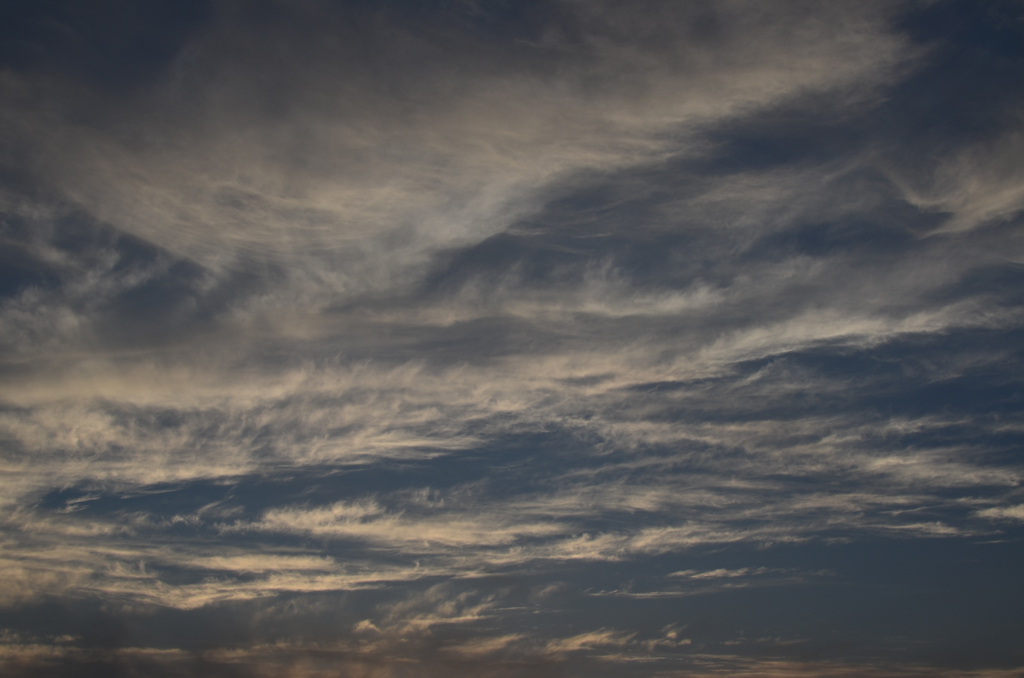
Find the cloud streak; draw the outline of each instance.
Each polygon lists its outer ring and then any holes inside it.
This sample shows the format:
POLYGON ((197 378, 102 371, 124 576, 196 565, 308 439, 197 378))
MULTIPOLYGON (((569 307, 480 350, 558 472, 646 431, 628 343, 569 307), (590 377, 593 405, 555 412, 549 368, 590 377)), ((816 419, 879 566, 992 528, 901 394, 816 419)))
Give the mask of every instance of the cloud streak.
POLYGON ((194 3, 115 16, 99 1, 80 13, 55 7, 14 12, 0 50, 0 561, 3 667, 18 676, 103 669, 170 675, 696 675, 929 675, 1006 677, 1024 662, 1013 642, 1013 578, 1007 571, 1021 537, 1022 268, 1019 95, 1002 83, 1019 63, 1019 19, 1003 6, 971 10, 952 3, 634 3, 556 1, 532 3, 194 3), (142 52, 128 34, 164 36, 142 52))

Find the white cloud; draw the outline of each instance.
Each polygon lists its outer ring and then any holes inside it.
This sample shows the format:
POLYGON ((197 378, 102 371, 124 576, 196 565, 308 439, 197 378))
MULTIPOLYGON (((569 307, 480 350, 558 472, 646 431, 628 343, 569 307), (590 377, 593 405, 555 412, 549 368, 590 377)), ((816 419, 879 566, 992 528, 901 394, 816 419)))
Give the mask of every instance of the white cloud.
MULTIPOLYGON (((6 73, 0 91, 21 93, 0 106, 0 123, 31 155, 40 198, 0 193, 0 207, 34 234, 18 246, 59 282, 33 283, 0 303, 0 477, 1 605, 9 608, 55 596, 150 612, 380 588, 382 604, 344 619, 336 646, 314 648, 361 675, 386 677, 392 662, 437 653, 453 666, 522 661, 658 661, 696 641, 668 626, 656 637, 606 628, 561 638, 509 629, 493 582, 609 563, 635 564, 700 547, 756 546, 882 535, 919 539, 989 534, 1024 515, 1014 502, 1023 469, 994 461, 988 436, 1014 426, 967 408, 902 409, 903 392, 1016 369, 1012 348, 987 348, 971 337, 1021 328, 1017 307, 992 300, 1006 289, 956 287, 972 275, 1022 260, 1021 240, 979 227, 1014 218, 1021 208, 1018 135, 944 159, 926 191, 889 172, 898 190, 919 209, 950 212, 943 236, 916 240, 881 216, 895 189, 873 173, 874 155, 693 177, 666 168, 716 158, 714 135, 730 124, 760 125, 759 114, 790 105, 849 111, 866 104, 918 57, 888 24, 888 5, 874 2, 808 5, 715 2, 716 37, 686 33, 695 5, 564 2, 565 22, 511 45, 460 44, 394 27, 368 40, 385 46, 352 59, 344 39, 328 45, 243 21, 233 9, 195 36, 174 73, 125 99, 113 123, 94 94, 6 73), (396 476, 445 456, 432 477, 401 478, 398 490, 309 488, 306 496, 254 492, 197 498, 184 491, 143 511, 118 508, 130 494, 168 487, 275 485, 284 476, 383 470, 396 476), (896 244, 825 242, 819 253, 802 241, 802 229, 869 220, 896 244), (192 261, 180 318, 159 305, 177 256, 192 261), (86 252, 62 244, 55 223, 71 214, 82 231, 113 233, 86 252), (970 335, 954 355, 885 349, 957 335, 970 335), (615 183, 591 211, 558 202, 615 183), (140 238, 160 253, 135 259, 118 234, 140 238), (139 308, 152 300, 161 318, 144 338, 139 308), (284 64, 263 55, 267 45, 297 50, 284 64), (814 363, 819 355, 854 366, 834 369, 814 363), (283 105, 273 112, 253 104, 266 96, 283 105)), ((655 599, 808 575, 752 565, 672 572, 667 591, 619 590, 603 594, 655 599)), ((244 668, 266 660, 298 675, 319 673, 283 642, 203 655, 210 662, 244 668)), ((702 665, 706 675, 794 675, 793 662, 720 658, 702 665)), ((291 16, 333 30, 345 22, 302 2, 291 16)), ((21 643, 11 656, 74 655, 49 640, 21 643)), ((563 588, 537 585, 529 604, 554 601, 563 588)), ((841 675, 847 668, 821 664, 819 674, 841 675)))
POLYGON ((963 232, 993 223, 1013 219, 1024 209, 1024 175, 1017 160, 1024 151, 1024 135, 1014 129, 989 142, 975 145, 940 160, 924 188, 919 187, 904 174, 894 170, 889 170, 891 177, 902 190, 907 201, 922 209, 948 213, 951 217, 940 227, 940 232, 963 232))
MULTIPOLYGON (((60 193, 101 220, 215 268, 242 257, 299 257, 308 269, 310 253, 329 251, 338 264, 321 270, 332 297, 401 280, 427 249, 481 240, 535 210, 553 187, 581 171, 610 171, 660 159, 693 146, 691 130, 816 90, 850 93, 886 80, 907 50, 901 38, 888 31, 879 5, 818 8, 814 11, 723 4, 716 9, 726 30, 714 41, 681 40, 672 33, 687 22, 692 11, 683 6, 651 5, 649 19, 624 21, 615 5, 564 3, 581 32, 575 41, 551 29, 541 44, 521 45, 509 54, 477 44, 478 60, 510 64, 482 72, 471 58, 397 29, 376 36, 398 57, 372 52, 359 56, 382 71, 378 81, 347 70, 345 48, 312 39, 299 46, 275 26, 259 26, 232 16, 199 35, 177 75, 155 88, 156 99, 188 97, 189 106, 171 106, 155 117, 146 101, 133 102, 120 117, 117 134, 64 121, 56 108, 43 120, 34 112, 8 107, 4 117, 51 167, 47 178, 60 193), (279 88, 294 96, 282 116, 262 116, 251 104, 252 99, 279 88), (512 69, 523 58, 552 60, 557 76, 512 69), (275 43, 295 55, 290 63, 268 61, 261 49, 275 43), (403 64, 418 75, 414 80, 394 69, 403 64), (235 68, 238 60, 251 61, 249 70, 235 68)), ((295 20, 323 28, 343 19, 295 7, 295 20)), ((77 106, 94 105, 80 91, 77 106)), ((5 82, 7 88, 32 88, 24 83, 5 82)))
POLYGON ((992 520, 1017 520, 1024 521, 1024 505, 1015 505, 1017 506, 998 507, 994 507, 977 511, 978 516, 992 520))
POLYGON ((629 643, 636 634, 619 631, 612 629, 601 629, 584 633, 573 636, 550 641, 545 648, 548 653, 558 653, 578 651, 608 646, 623 646, 629 643))

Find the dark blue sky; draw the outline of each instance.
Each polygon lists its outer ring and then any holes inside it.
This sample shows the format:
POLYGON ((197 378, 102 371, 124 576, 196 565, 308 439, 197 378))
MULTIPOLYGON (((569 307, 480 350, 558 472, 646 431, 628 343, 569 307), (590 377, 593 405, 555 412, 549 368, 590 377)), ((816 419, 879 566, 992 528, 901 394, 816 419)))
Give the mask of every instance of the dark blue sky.
POLYGON ((1018 2, 510 2, 475 0, 428 2, 88 2, 0 2, 0 670, 11 676, 679 677, 756 676, 1008 678, 1024 675, 1024 416, 1024 5, 1018 2))

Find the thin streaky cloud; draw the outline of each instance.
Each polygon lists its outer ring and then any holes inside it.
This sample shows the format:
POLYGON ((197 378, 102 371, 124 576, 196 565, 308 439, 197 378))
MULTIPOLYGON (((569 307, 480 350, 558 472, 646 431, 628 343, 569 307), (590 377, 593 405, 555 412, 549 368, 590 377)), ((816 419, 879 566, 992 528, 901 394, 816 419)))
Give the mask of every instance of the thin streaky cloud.
POLYGON ((383 2, 159 0, 130 7, 92 0, 77 5, 9 3, 0 10, 0 578, 0 671, 12 675, 286 676, 924 676, 1002 678, 1020 674, 1021 443, 1024 252, 1019 74, 1024 65, 1021 10, 1015 2, 577 2, 383 2))

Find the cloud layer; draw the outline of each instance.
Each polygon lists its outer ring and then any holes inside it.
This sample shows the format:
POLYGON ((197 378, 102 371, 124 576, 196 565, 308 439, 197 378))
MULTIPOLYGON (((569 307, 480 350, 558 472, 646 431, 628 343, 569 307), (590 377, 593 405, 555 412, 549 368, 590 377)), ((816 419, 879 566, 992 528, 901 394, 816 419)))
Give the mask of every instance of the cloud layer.
POLYGON ((195 3, 118 13, 100 1, 80 12, 54 6, 12 13, 0 63, 0 252, 7 272, 0 276, 0 606, 0 666, 18 675, 114 670, 155 675, 746 675, 1011 676, 1024 661, 1014 645, 1012 563, 1022 534, 1021 383, 1024 182, 1018 167, 1021 100, 1011 86, 1022 19, 1010 5, 967 9, 953 3, 562 2, 535 3, 195 3), (931 616, 929 592, 971 581, 931 616), (862 600, 891 611, 891 623, 872 623, 862 600))

